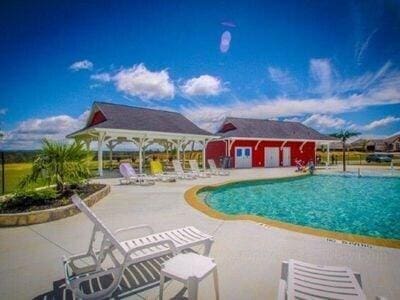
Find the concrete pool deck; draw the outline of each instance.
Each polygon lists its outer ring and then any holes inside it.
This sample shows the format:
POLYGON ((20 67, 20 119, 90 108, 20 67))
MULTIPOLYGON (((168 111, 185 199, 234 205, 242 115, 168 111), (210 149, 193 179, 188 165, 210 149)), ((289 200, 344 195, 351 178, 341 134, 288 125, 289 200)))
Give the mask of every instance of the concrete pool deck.
MULTIPOLYGON (((112 229, 146 223, 150 225, 157 231, 192 225, 214 236, 215 242, 210 253, 218 265, 221 299, 276 299, 281 262, 290 258, 301 260, 317 264, 350 266, 354 271, 361 273, 364 290, 369 300, 376 295, 384 296, 388 299, 400 299, 400 286, 397 281, 400 276, 400 250, 376 246, 347 244, 342 242, 263 225, 252 221, 225 221, 211 218, 189 206, 184 199, 184 192, 194 185, 203 185, 233 180, 280 177, 293 175, 293 168, 233 170, 230 177, 216 177, 171 183, 158 183, 153 186, 134 186, 120 185, 117 178, 97 180, 111 185, 111 193, 92 207, 96 214, 112 229)), ((62 256, 86 251, 92 228, 90 221, 82 214, 58 221, 31 226, 0 229, 0 283, 1 299, 30 299, 52 290, 53 282, 63 278, 63 272, 61 261, 62 256)), ((204 280, 199 286, 199 299, 214 299, 214 291, 211 277, 204 280)), ((126 299, 158 299, 158 286, 131 296, 126 299)), ((168 282, 164 295, 166 299, 173 297, 181 290, 182 286, 175 282, 168 282)))

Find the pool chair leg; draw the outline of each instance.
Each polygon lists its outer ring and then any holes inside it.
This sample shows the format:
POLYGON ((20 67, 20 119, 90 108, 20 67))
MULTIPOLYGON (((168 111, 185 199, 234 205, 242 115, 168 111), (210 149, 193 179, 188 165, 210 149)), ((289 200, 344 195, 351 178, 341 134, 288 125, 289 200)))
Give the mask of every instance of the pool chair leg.
POLYGON ((203 255, 205 256, 209 256, 212 244, 213 244, 213 240, 208 240, 205 242, 204 251, 203 255))
POLYGON ((218 273, 217 268, 216 266, 213 272, 214 284, 214 285, 216 300, 219 300, 219 290, 218 277, 218 273))
POLYGON ((163 273, 161 271, 160 277, 160 281, 159 296, 159 300, 162 300, 163 298, 163 294, 164 286, 165 278, 163 273))
POLYGON ((197 300, 198 290, 198 281, 196 277, 189 277, 187 285, 188 287, 188 299, 191 300, 197 300))

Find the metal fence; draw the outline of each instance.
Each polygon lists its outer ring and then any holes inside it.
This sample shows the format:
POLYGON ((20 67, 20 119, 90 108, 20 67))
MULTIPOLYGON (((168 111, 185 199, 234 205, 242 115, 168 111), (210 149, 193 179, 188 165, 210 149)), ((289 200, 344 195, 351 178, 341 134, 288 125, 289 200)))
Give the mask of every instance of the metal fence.
POLYGON ((4 195, 5 193, 5 156, 3 151, 0 152, 0 156, 1 164, 0 162, 1 174, 1 185, 0 183, 1 189, 1 195, 4 195))

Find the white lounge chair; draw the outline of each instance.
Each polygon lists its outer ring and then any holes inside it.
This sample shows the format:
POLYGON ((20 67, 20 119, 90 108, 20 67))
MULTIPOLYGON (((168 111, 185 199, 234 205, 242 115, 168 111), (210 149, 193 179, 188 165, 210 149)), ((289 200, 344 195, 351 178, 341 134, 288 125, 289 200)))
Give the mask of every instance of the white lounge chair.
POLYGON ((279 287, 278 300, 311 299, 341 299, 345 300, 358 299, 367 299, 362 289, 361 278, 360 274, 354 272, 348 267, 321 266, 302 262, 291 259, 287 262, 282 263, 281 277, 279 287))
POLYGON ((230 174, 228 170, 223 169, 219 169, 217 168, 214 160, 212 159, 208 159, 208 161, 207 161, 210 167, 211 173, 214 175, 224 176, 228 176, 230 174))
POLYGON ((129 184, 131 183, 143 185, 147 185, 154 184, 157 179, 157 178, 148 175, 143 173, 144 174, 138 174, 134 169, 130 163, 121 163, 119 167, 120 172, 123 177, 120 181, 121 184, 129 184))
POLYGON ((158 259, 168 254, 173 255, 196 246, 200 245, 204 246, 204 255, 208 256, 213 242, 212 236, 204 233, 193 227, 187 227, 159 233, 154 233, 152 228, 147 225, 140 225, 119 229, 112 233, 105 225, 76 194, 72 198, 73 203, 87 216, 94 225, 88 251, 85 253, 63 258, 63 264, 67 289, 70 289, 77 298, 82 299, 102 299, 111 295, 119 286, 124 273, 127 267, 152 259, 158 259), (120 241, 117 237, 118 234, 136 230, 139 229, 145 229, 149 231, 149 235, 129 240, 120 241), (96 243, 96 238, 102 236, 101 245, 98 251, 95 247, 96 243), (107 268, 105 266, 106 259, 109 264, 111 260, 111 267, 107 268), (109 276, 107 282, 101 281, 105 276, 109 276), (88 263, 89 259, 92 263, 88 263))
POLYGON ((191 172, 185 172, 182 167, 181 163, 177 160, 174 160, 172 161, 175 173, 178 177, 178 178, 182 179, 186 179, 191 180, 196 179, 196 174, 195 174, 191 172))
POLYGON ((211 173, 206 171, 201 171, 199 168, 197 160, 189 160, 189 163, 191 170, 192 173, 196 175, 195 176, 199 177, 206 178, 211 176, 211 173))

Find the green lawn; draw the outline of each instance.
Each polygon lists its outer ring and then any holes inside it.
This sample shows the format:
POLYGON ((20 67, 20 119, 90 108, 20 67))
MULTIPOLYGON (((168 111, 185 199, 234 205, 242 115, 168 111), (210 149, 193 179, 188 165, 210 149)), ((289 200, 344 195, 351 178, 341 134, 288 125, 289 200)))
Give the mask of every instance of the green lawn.
POLYGON ((10 164, 6 164, 5 167, 5 193, 9 193, 15 191, 21 179, 28 174, 31 170, 32 164, 30 163, 12 163, 10 164))

